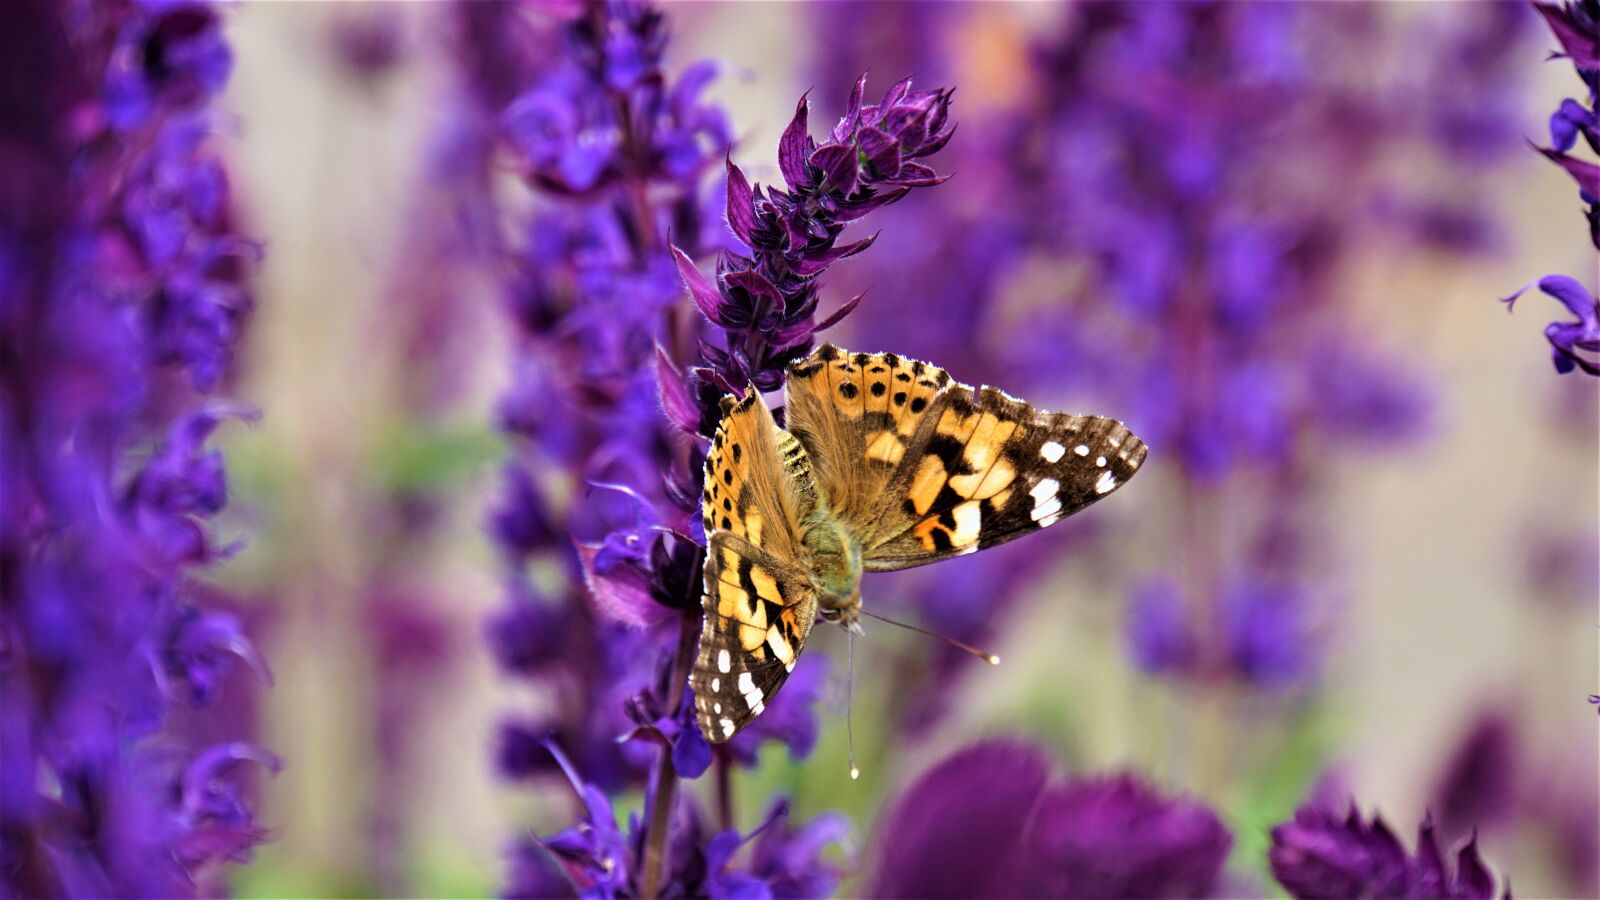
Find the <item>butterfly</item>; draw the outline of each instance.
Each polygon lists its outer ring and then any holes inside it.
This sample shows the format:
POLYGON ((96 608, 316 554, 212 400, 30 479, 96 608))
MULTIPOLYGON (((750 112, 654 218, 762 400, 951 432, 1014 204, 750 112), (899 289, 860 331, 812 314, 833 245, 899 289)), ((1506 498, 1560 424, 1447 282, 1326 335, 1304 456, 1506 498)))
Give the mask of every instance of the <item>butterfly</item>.
POLYGON ((827 343, 787 368, 786 428, 780 428, 756 388, 722 398, 723 415, 706 461, 702 513, 706 536, 702 634, 691 680, 700 730, 713 744, 728 740, 758 717, 792 671, 817 616, 855 630, 861 608, 860 585, 863 572, 905 569, 985 549, 1051 525, 1121 487, 1146 459, 1146 446, 1116 419, 1044 412, 993 387, 971 388, 928 363, 885 353, 852 353, 827 343))

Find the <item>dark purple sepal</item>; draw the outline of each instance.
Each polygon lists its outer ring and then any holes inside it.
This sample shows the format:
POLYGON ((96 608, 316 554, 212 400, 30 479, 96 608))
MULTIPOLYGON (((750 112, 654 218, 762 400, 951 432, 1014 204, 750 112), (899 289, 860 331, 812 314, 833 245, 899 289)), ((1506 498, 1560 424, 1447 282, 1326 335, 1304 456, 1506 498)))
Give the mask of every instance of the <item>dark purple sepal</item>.
POLYGON ((797 190, 807 183, 805 166, 810 140, 808 132, 808 91, 798 101, 795 113, 780 139, 778 150, 780 171, 791 190, 797 190))
POLYGON ((837 310, 815 326, 813 333, 822 331, 832 327, 840 322, 853 311, 867 293, 863 291, 850 299, 837 310))
POLYGON ((893 179, 899 174, 902 162, 899 141, 884 131, 875 127, 862 128, 858 137, 860 152, 876 177, 882 179, 893 179))
POLYGON ((722 327, 729 327, 723 316, 721 297, 706 278, 701 274, 691 258, 674 245, 671 249, 680 275, 697 307, 705 318, 713 324, 722 327))
POLYGON ((1581 70, 1600 71, 1600 24, 1586 14, 1578 1, 1559 4, 1534 2, 1534 9, 1542 16, 1562 47, 1564 55, 1572 60, 1573 64, 1581 70))
POLYGON ((728 158, 726 162, 727 184, 726 213, 729 226, 746 246, 754 246, 752 235, 756 226, 754 194, 749 181, 741 169, 728 158))
POLYGON ((1457 854, 1456 876, 1455 883, 1451 896, 1466 898, 1473 900, 1491 900, 1494 896, 1495 878, 1479 854, 1476 830, 1457 854))
POLYGON ((1049 761, 1033 746, 1007 741, 991 741, 970 747, 943 760, 910 785, 881 822, 880 862, 866 895, 885 898, 946 896, 953 897, 991 896, 994 892, 996 877, 1017 850, 1048 775, 1049 761))
POLYGON ((655 351, 655 373, 659 399, 666 418, 678 429, 691 434, 697 433, 700 419, 700 411, 690 394, 684 376, 668 357, 664 349, 657 344, 655 351))
POLYGON ((829 144, 821 147, 811 154, 809 162, 821 171, 824 178, 824 187, 829 190, 836 191, 841 195, 848 196, 855 191, 858 181, 858 161, 856 148, 847 144, 829 144))

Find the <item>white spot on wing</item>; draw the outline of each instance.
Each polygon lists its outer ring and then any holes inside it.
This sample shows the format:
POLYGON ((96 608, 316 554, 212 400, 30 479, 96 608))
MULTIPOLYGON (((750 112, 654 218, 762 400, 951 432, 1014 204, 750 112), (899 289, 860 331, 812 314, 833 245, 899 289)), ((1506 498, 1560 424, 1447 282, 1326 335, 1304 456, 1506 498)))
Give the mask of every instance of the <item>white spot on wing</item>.
POLYGON ((1040 454, 1047 462, 1054 463, 1060 460, 1065 452, 1065 448, 1060 443, 1053 441, 1047 441, 1040 447, 1040 454))
POLYGON ((1102 468, 1107 465, 1107 458, 1104 456, 1099 456, 1096 460, 1096 466, 1102 468))
POLYGON ((764 702, 758 698, 752 706, 751 704, 750 712, 752 717, 760 715, 764 710, 764 702))
POLYGON ((722 705, 719 701, 713 704, 713 713, 720 716, 722 712, 722 705))
POLYGON ((748 672, 743 672, 739 674, 738 683, 738 688, 741 694, 747 694, 758 689, 754 684, 752 675, 748 672))
POLYGON ((1089 447, 1085 444, 1079 444, 1074 448, 1074 452, 1081 457, 1086 457, 1089 452, 1089 447))
POLYGON ((974 501, 969 501, 955 506, 951 512, 956 524, 956 530, 953 537, 953 543, 964 546, 973 544, 977 539, 981 530, 981 503, 974 501))
POLYGON ((1103 494, 1110 491, 1116 486, 1117 482, 1112 472, 1108 471, 1102 472, 1095 485, 1095 491, 1099 494, 1103 494))
POLYGON ((716 692, 720 690, 720 678, 712 677, 710 684, 710 688, 712 692, 716 692))
POLYGON ((718 660, 718 667, 720 672, 727 673, 731 672, 731 657, 727 649, 723 649, 719 651, 718 660))
POLYGON ((734 724, 732 720, 728 718, 722 718, 719 723, 724 733, 731 735, 734 729, 734 724))
POLYGON ((1058 493, 1060 487, 1059 482, 1051 478, 1045 478, 1036 483, 1030 492, 1035 502, 1030 516, 1036 523, 1049 516, 1059 514, 1061 505, 1058 493))

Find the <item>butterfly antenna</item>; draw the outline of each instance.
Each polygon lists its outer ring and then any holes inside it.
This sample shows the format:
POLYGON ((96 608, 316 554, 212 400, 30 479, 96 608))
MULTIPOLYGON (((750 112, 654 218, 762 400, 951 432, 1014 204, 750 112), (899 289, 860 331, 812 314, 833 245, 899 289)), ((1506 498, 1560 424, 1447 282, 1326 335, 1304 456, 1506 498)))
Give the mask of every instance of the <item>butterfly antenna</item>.
POLYGON ((859 779, 860 771, 856 764, 853 746, 853 725, 852 721, 853 703, 853 632, 847 632, 847 740, 851 779, 855 780, 859 779))
POLYGON ((986 652, 966 643, 944 635, 910 624, 901 622, 861 609, 860 614, 865 615, 883 622, 941 640, 952 646, 978 657, 993 665, 998 665, 1001 659, 998 655, 986 652))

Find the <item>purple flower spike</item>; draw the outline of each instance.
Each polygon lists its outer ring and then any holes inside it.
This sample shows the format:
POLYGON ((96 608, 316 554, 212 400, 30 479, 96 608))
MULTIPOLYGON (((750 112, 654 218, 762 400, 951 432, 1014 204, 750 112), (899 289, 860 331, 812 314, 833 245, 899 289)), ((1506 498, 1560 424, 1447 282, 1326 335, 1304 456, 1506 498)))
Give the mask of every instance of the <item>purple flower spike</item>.
POLYGON ((235 231, 226 167, 213 149, 213 101, 224 87, 232 61, 218 4, 198 0, 68 5, 42 0, 12 0, 0 33, 0 120, 6 123, 0 175, 0 351, 6 374, 0 396, 0 621, 0 893, 9 896, 189 896, 222 893, 225 865, 244 860, 268 832, 253 819, 247 761, 276 770, 276 759, 231 735, 229 722, 241 723, 231 673, 240 662, 268 681, 270 673, 236 617, 213 608, 199 571, 240 546, 219 541, 213 523, 228 501, 226 461, 206 440, 220 421, 254 413, 210 395, 226 376, 252 301, 247 284, 259 247, 235 231))
POLYGON ((1557 371, 1564 374, 1578 368, 1590 375, 1600 377, 1600 360, 1595 355, 1600 353, 1600 302, 1577 280, 1565 275, 1550 275, 1527 285, 1502 300, 1510 311, 1523 293, 1536 284, 1541 292, 1555 299, 1568 309, 1577 319, 1572 322, 1553 322, 1545 328, 1545 335, 1552 348, 1553 362, 1557 371))
POLYGON ((821 145, 809 136, 807 99, 803 96, 780 140, 778 155, 785 188, 752 186, 743 171, 728 159, 726 215, 729 228, 750 254, 727 253, 718 261, 715 287, 695 270, 686 253, 674 251, 687 290, 704 318, 725 332, 723 347, 702 344, 702 365, 694 369, 692 391, 702 406, 702 434, 715 427, 717 402, 723 393, 742 391, 749 383, 766 392, 780 387, 784 366, 808 352, 815 333, 840 321, 860 300, 858 296, 818 323, 818 278, 833 262, 867 250, 876 237, 839 244, 844 225, 904 197, 911 188, 937 184, 944 180, 925 164, 911 161, 929 156, 947 144, 955 128, 949 118, 949 90, 911 91, 909 79, 894 85, 877 106, 862 106, 865 75, 853 90, 846 114, 821 145))
POLYGON ((1485 900, 1494 896, 1495 879, 1479 855, 1475 835, 1458 851, 1454 874, 1439 849, 1431 817, 1420 826, 1416 854, 1412 856, 1380 816, 1366 822, 1353 806, 1344 818, 1320 808, 1304 807, 1297 811, 1293 820, 1272 829, 1272 845, 1268 855, 1273 876, 1295 898, 1389 897, 1406 898, 1473 898, 1485 900))

